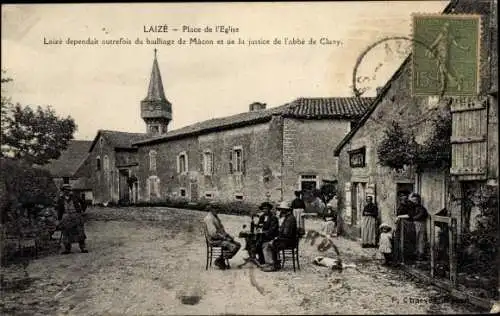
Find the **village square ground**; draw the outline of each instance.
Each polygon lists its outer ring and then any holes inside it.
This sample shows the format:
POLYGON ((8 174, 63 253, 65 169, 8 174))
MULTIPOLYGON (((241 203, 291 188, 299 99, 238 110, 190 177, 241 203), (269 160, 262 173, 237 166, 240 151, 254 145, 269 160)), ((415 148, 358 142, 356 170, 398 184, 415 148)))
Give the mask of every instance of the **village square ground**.
MULTIPOLYGON (((481 312, 472 306, 452 301, 436 288, 410 280, 399 272, 381 266, 374 249, 362 249, 357 242, 340 237, 335 240, 344 262, 356 264, 356 268, 347 268, 342 273, 331 272, 326 268, 313 265, 311 259, 322 254, 314 246, 301 242, 301 270, 294 273, 290 262, 282 272, 266 273, 247 265, 240 269, 235 268, 247 254, 243 250, 231 261, 233 268, 227 271, 221 271, 214 268, 205 271, 205 245, 200 224, 205 212, 164 208, 90 208, 88 212, 87 229, 89 254, 81 254, 75 246, 73 254, 44 256, 31 262, 27 268, 31 281, 20 290, 4 288, 1 293, 0 312, 5 315, 80 315, 251 314, 404 314, 427 313, 473 313, 481 312), (182 303, 182 297, 189 297, 191 305, 182 303)), ((236 235, 245 223, 249 223, 249 217, 220 215, 229 233, 236 235)), ((5 278, 21 277, 24 273, 21 266, 9 266, 3 270, 5 278)), ((306 229, 319 229, 320 222, 308 220, 306 229)))

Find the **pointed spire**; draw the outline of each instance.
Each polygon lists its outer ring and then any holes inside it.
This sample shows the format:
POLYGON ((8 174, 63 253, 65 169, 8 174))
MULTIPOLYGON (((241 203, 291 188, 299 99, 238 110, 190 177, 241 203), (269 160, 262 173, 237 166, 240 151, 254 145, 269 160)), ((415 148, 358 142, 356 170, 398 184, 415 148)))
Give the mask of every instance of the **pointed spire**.
POLYGON ((148 91, 145 101, 153 101, 166 100, 164 92, 163 85, 159 68, 157 58, 157 50, 155 47, 154 52, 154 60, 150 80, 148 91))

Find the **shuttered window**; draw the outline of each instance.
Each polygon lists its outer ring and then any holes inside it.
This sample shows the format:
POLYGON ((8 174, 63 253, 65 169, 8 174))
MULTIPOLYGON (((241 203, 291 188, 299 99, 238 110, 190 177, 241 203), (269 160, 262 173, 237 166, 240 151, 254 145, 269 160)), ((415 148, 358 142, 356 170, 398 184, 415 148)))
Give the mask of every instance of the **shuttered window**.
POLYGON ((487 146, 487 138, 488 118, 487 114, 488 108, 487 98, 474 98, 462 97, 455 99, 451 106, 452 118, 452 135, 451 139, 452 147, 452 165, 450 171, 451 175, 457 176, 463 180, 478 180, 486 178, 488 153, 487 146))

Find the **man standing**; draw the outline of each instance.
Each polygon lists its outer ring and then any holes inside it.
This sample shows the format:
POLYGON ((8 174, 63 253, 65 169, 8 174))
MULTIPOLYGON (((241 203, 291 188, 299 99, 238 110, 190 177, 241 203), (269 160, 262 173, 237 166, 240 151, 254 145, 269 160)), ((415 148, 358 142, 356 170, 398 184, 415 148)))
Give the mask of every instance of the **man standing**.
POLYGON ((258 227, 262 229, 262 234, 260 239, 257 244, 257 253, 260 265, 265 263, 263 248, 264 243, 269 242, 275 238, 279 235, 279 221, 276 215, 272 205, 268 202, 264 202, 260 205, 259 209, 265 212, 259 217, 258 227))
POLYGON ((295 198, 292 202, 291 206, 293 210, 293 214, 297 221, 298 225, 298 231, 300 236, 303 236, 305 233, 305 228, 303 214, 305 210, 305 204, 302 198, 302 192, 300 191, 295 191, 294 193, 296 197, 295 198))
POLYGON ((214 246, 218 246, 222 247, 222 253, 220 257, 216 259, 214 263, 218 267, 223 270, 229 268, 225 263, 225 260, 231 259, 238 252, 241 247, 240 243, 234 240, 234 238, 227 233, 224 228, 217 214, 215 207, 212 205, 208 205, 207 208, 208 213, 204 219, 204 222, 206 226, 208 238, 210 243, 214 246))
POLYGON ((414 213, 412 217, 413 222, 415 227, 416 245, 416 256, 418 262, 424 260, 425 253, 426 239, 426 222, 428 215, 426 208, 422 206, 421 201, 420 195, 414 193, 410 196, 410 200, 414 205, 414 213))
POLYGON ((60 208, 61 216, 61 220, 59 224, 62 234, 62 239, 65 249, 65 251, 61 254, 69 254, 71 251, 72 243, 78 242, 82 253, 87 253, 85 242, 86 236, 84 229, 84 220, 81 211, 81 206, 78 200, 73 196, 70 185, 64 185, 62 189, 62 200, 58 204, 60 208))
POLYGON ((279 232, 279 236, 264 245, 264 253, 266 258, 266 262, 272 261, 271 263, 263 268, 263 271, 268 272, 277 271, 281 268, 281 264, 278 258, 278 254, 280 250, 293 247, 295 246, 298 240, 297 227, 297 223, 295 218, 292 213, 292 209, 289 203, 283 200, 278 207, 280 211, 284 216, 283 224, 281 226, 279 232))

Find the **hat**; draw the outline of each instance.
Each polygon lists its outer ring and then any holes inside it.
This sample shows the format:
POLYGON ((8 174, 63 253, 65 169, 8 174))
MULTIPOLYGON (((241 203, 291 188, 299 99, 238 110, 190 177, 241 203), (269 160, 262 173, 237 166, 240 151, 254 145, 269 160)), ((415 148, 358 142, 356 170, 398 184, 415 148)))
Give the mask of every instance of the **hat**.
POLYGON ((297 194, 302 194, 302 191, 300 190, 295 190, 294 193, 297 194))
POLYGON ((291 208, 290 204, 286 201, 282 201, 277 207, 277 209, 287 210, 291 210, 291 208))
POLYGON ((67 184, 64 184, 61 188, 61 190, 66 191, 70 191, 71 189, 71 185, 67 184))
POLYGON ((269 210, 273 208, 273 205, 271 203, 267 202, 263 202, 259 207, 259 210, 268 209, 269 209, 269 210))
POLYGON ((379 229, 381 229, 385 227, 392 229, 393 228, 389 225, 385 223, 382 223, 379 227, 379 229))

